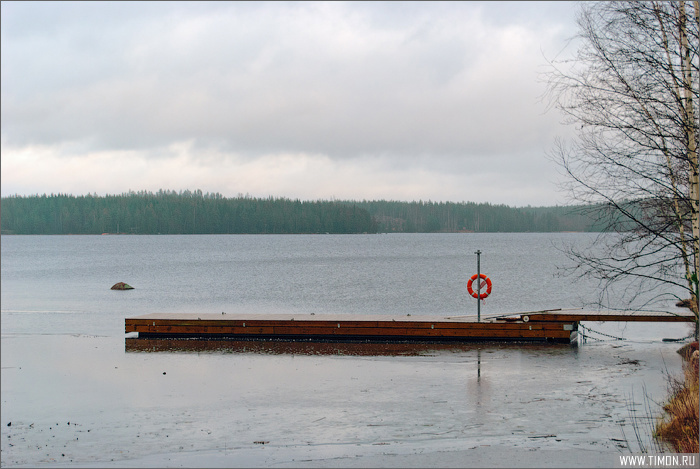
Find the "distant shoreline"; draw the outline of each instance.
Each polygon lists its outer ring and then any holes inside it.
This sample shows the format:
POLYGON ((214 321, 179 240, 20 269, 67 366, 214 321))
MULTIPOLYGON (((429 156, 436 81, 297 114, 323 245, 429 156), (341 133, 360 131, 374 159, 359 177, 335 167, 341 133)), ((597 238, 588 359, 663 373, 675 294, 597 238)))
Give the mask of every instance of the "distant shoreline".
POLYGON ((525 232, 510 231, 488 232, 460 231, 454 232, 387 232, 365 233, 306 233, 302 232, 296 233, 193 233, 103 233, 99 234, 91 233, 65 233, 61 234, 19 233, 12 233, 2 232, 0 235, 7 236, 108 236, 194 236, 206 236, 210 235, 223 236, 236 236, 241 235, 245 236, 254 235, 344 235, 370 235, 405 234, 409 235, 414 234, 575 234, 588 233, 584 231, 547 231, 525 232))
POLYGON ((405 202, 378 200, 328 200, 306 201, 284 198, 253 198, 246 196, 227 198, 217 193, 160 191, 156 193, 143 192, 110 196, 77 196, 62 194, 2 197, 1 234, 270 234, 377 233, 403 232, 407 233, 534 232, 573 232, 602 231, 606 225, 603 214, 597 207, 575 206, 529 207, 516 208, 486 203, 421 201, 405 202))

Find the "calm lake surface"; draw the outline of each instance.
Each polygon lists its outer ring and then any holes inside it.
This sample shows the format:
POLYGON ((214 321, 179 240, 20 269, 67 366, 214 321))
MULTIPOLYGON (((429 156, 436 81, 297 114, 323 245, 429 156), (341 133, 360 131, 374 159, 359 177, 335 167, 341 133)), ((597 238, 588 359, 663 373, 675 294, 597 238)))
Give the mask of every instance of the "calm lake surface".
POLYGON ((476 249, 481 250, 481 271, 493 280, 493 294, 482 304, 482 315, 585 306, 598 298, 596 284, 557 275, 557 267, 568 265, 557 246, 591 242, 595 234, 472 234, 112 236, 3 236, 1 244, 2 372, 2 466, 56 465, 344 466, 407 465, 406 456, 438 453, 437 466, 491 465, 488 460, 465 460, 459 451, 493 449, 509 466, 546 465, 561 455, 572 466, 614 466, 616 455, 640 451, 631 422, 636 419, 648 445, 647 405, 655 412, 666 395, 665 372, 680 373, 679 344, 660 340, 688 336, 691 327, 683 324, 589 323, 588 327, 626 340, 599 335, 577 346, 519 345, 491 343, 419 348, 416 352, 361 355, 341 350, 209 350, 131 351, 125 347, 124 317, 157 312, 430 314, 436 316, 476 314, 476 301, 467 294, 466 281, 476 270, 476 249), (109 288, 120 280, 136 287, 130 291, 113 291, 109 288), (572 451, 583 453, 583 458, 571 458, 572 451))

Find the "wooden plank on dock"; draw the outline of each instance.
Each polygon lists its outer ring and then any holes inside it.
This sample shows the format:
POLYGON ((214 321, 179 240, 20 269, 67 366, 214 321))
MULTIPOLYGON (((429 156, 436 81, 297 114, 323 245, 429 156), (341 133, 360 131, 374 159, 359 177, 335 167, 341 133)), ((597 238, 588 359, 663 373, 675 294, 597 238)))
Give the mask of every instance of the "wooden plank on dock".
POLYGON ((575 324, 552 321, 544 321, 529 324, 521 320, 508 321, 496 319, 479 322, 466 318, 454 319, 436 316, 344 315, 284 315, 152 314, 125 319, 125 332, 138 332, 140 337, 181 337, 220 338, 225 337, 293 340, 306 339, 333 340, 421 340, 438 341, 499 340, 532 340, 568 342, 577 328, 575 324))
MULTIPOLYGON (((529 321, 572 321, 576 322, 587 321, 604 321, 627 322, 692 322, 696 320, 695 316, 689 312, 678 313, 662 312, 636 311, 594 311, 572 310, 562 310, 558 311, 533 312, 527 314, 529 321)), ((522 318, 527 315, 521 315, 522 318)))

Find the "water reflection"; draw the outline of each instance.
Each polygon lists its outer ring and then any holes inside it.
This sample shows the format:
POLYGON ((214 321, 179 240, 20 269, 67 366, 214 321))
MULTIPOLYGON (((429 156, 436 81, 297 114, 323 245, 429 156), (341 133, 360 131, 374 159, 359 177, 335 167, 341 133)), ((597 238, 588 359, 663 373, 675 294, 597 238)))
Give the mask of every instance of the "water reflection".
POLYGON ((480 347, 476 352, 477 366, 475 377, 471 377, 467 382, 467 397, 474 401, 476 411, 478 416, 481 416, 481 411, 482 405, 486 405, 490 402, 489 395, 489 380, 482 376, 482 350, 480 347))
POLYGON ((511 347, 533 349, 575 349, 569 345, 521 343, 485 342, 475 343, 443 342, 335 342, 260 340, 233 340, 223 339, 219 340, 185 339, 125 338, 125 352, 179 352, 231 354, 306 355, 388 356, 417 356, 446 351, 459 352, 477 351, 477 378, 481 380, 481 351, 484 347, 495 349, 511 347))
POLYGON ((481 349, 478 349, 477 354, 477 363, 478 369, 477 367, 478 372, 477 377, 477 381, 480 382, 481 372, 481 349))

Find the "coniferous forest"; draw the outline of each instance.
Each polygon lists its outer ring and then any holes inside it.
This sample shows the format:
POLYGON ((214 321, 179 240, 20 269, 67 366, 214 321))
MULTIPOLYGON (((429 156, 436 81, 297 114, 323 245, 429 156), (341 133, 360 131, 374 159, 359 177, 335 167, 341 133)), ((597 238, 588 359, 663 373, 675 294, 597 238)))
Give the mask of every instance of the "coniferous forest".
POLYGON ((156 193, 144 191, 102 196, 94 195, 77 196, 62 194, 2 197, 0 204, 0 226, 3 234, 266 234, 323 233, 432 232, 527 232, 596 231, 595 224, 586 216, 569 207, 512 208, 505 205, 442 202, 362 201, 305 201, 282 198, 255 198, 241 195, 229 199, 218 193, 204 193, 200 190, 179 192, 160 190, 156 193))

